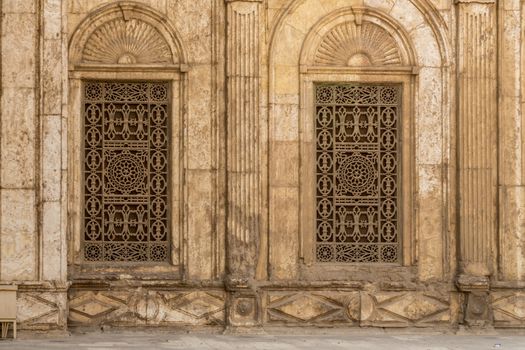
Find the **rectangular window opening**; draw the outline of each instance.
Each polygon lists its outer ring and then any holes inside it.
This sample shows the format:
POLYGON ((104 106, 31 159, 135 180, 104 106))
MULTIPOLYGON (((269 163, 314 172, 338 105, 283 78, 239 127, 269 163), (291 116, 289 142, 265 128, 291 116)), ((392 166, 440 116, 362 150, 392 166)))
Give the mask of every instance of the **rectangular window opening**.
POLYGON ((402 89, 401 85, 367 84, 319 84, 315 88, 316 172, 316 236, 315 243, 316 261, 320 263, 382 263, 397 264, 401 262, 400 243, 400 205, 401 177, 400 142, 402 89))
POLYGON ((170 212, 169 199, 169 128, 170 88, 168 82, 113 82, 85 81, 83 88, 83 147, 84 151, 83 178, 83 224, 82 237, 84 262, 169 262, 169 247, 170 237, 169 216, 170 212))

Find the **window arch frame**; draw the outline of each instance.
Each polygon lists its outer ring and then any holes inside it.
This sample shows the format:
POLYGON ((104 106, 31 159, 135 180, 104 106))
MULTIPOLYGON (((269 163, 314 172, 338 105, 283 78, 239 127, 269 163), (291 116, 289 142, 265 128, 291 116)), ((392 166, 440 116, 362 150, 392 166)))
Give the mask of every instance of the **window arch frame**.
POLYGON ((416 192, 415 135, 415 102, 417 98, 418 75, 417 60, 407 33, 390 18, 379 12, 369 8, 353 7, 337 11, 324 17, 310 29, 302 46, 299 65, 299 111, 300 157, 299 224, 300 240, 299 245, 300 273, 303 278, 321 280, 345 280, 367 279, 371 268, 375 272, 383 275, 414 273, 417 256, 416 217, 415 208, 416 192), (363 84, 398 84, 402 87, 400 147, 400 160, 402 169, 399 182, 402 186, 400 196, 400 221, 399 244, 401 257, 400 264, 362 263, 317 263, 315 254, 316 220, 316 202, 315 191, 316 187, 315 164, 316 145, 315 140, 315 87, 320 84, 338 84, 346 84, 350 83, 363 84), (392 35, 398 46, 402 60, 400 65, 384 66, 335 66, 317 65, 315 61, 315 52, 324 35, 345 21, 354 21, 360 23, 367 21, 383 28, 392 35))
POLYGON ((187 96, 188 72, 184 50, 178 38, 178 34, 166 18, 149 7, 133 2, 117 2, 95 10, 84 19, 73 34, 70 42, 68 124, 68 170, 69 174, 68 189, 69 244, 68 255, 69 274, 75 279, 100 279, 100 272, 106 277, 125 274, 137 278, 147 278, 154 272, 157 279, 178 279, 182 277, 185 253, 184 244, 185 234, 182 217, 184 208, 184 193, 183 189, 184 177, 183 167, 185 162, 183 125, 186 118, 188 95, 187 96), (83 261, 82 223, 84 202, 83 191, 83 119, 82 115, 83 101, 83 89, 85 81, 130 82, 165 82, 169 84, 171 96, 169 103, 170 132, 169 149, 170 184, 169 201, 171 212, 169 219, 170 227, 169 262, 99 262, 95 263, 83 261), (154 64, 86 64, 80 60, 83 47, 89 38, 89 33, 93 33, 99 27, 120 16, 141 20, 157 28, 172 50, 174 63, 154 64))

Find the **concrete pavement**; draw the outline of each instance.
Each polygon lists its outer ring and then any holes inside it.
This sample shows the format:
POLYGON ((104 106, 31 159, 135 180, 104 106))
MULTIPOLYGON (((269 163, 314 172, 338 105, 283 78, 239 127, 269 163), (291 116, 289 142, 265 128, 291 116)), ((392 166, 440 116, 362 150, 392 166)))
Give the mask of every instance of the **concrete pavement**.
POLYGON ((374 349, 403 350, 453 350, 525 349, 525 332, 504 334, 483 335, 422 334, 417 330, 410 332, 392 330, 386 331, 351 331, 341 330, 329 331, 311 330, 297 330, 293 329, 287 334, 282 331, 274 334, 242 335, 226 335, 207 333, 195 333, 160 331, 112 331, 106 332, 76 333, 66 337, 53 336, 42 338, 11 340, 0 340, 0 349, 25 350, 72 349, 76 350, 155 349, 199 349, 235 350, 239 349, 260 350, 302 350, 349 349, 370 350, 374 349))

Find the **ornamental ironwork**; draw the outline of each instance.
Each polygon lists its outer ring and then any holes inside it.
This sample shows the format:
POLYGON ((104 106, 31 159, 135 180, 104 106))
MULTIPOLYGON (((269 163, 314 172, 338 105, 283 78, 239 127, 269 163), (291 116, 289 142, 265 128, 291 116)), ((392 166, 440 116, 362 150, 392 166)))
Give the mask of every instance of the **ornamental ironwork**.
POLYGON ((316 193, 316 260, 322 263, 398 263, 400 258, 399 190, 400 192, 399 135, 400 131, 401 85, 368 85, 344 84, 342 85, 320 85, 316 86, 316 193))
POLYGON ((169 212, 168 195, 169 169, 168 158, 169 142, 168 133, 169 85, 163 82, 103 82, 89 81, 84 84, 83 118, 84 122, 84 214, 83 246, 85 262, 159 262, 168 261, 169 253, 169 212))

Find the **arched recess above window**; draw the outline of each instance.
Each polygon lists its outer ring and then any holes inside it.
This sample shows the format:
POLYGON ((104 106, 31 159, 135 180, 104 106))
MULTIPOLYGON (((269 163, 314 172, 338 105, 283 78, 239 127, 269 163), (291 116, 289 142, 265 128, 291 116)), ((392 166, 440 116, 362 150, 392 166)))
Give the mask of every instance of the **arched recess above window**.
POLYGON ((184 71, 186 59, 183 47, 176 30, 163 15, 148 7, 138 3, 125 1, 112 4, 103 7, 90 14, 77 28, 70 42, 70 63, 76 68, 102 67, 115 68, 122 66, 131 67, 142 67, 147 66, 179 69, 184 71))
POLYGON ((300 59, 301 72, 304 72, 336 68, 344 70, 371 70, 410 71, 417 65, 416 56, 412 49, 408 34, 396 23, 390 18, 379 12, 369 8, 351 7, 329 15, 320 20, 309 32, 302 48, 300 59))

